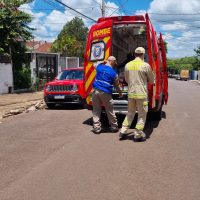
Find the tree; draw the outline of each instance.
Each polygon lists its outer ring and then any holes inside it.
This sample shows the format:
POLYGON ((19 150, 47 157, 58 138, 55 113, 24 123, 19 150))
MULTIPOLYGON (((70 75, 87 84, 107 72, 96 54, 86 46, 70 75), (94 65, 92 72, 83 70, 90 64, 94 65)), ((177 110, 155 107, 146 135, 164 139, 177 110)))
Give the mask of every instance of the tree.
POLYGON ((192 70, 196 70, 198 65, 197 62, 196 58, 194 57, 183 57, 185 58, 175 59, 167 59, 167 63, 168 69, 172 74, 177 73, 181 73, 179 72, 183 69, 187 69, 191 71, 192 70))
POLYGON ((29 3, 34 0, 0 0, 0 49, 0 53, 9 55, 10 53, 10 49, 12 46, 20 41, 25 41, 31 38, 31 36, 32 36, 30 31, 32 30, 27 24, 31 22, 32 19, 30 15, 21 11, 18 9, 21 5, 25 3, 29 3))
POLYGON ((59 34, 56 40, 53 42, 52 49, 53 52, 59 52, 64 55, 69 56, 76 56, 81 57, 83 58, 85 47, 88 32, 88 28, 84 26, 83 20, 77 17, 76 17, 67 23, 65 25, 59 34))
POLYGON ((194 50, 196 54, 195 56, 197 64, 197 69, 195 70, 200 70, 200 46, 196 49, 194 49, 194 50))
POLYGON ((28 25, 32 19, 30 15, 19 10, 19 8, 22 4, 29 3, 34 0, 0 0, 0 55, 6 56, 12 58, 13 69, 14 85, 15 89, 29 87, 31 79, 27 85, 27 73, 30 69, 25 70, 25 65, 27 62, 27 54, 25 54, 26 50, 24 43, 32 37, 31 31, 32 29, 28 25))
POLYGON ((164 39, 164 46, 166 54, 168 53, 168 44, 164 39))

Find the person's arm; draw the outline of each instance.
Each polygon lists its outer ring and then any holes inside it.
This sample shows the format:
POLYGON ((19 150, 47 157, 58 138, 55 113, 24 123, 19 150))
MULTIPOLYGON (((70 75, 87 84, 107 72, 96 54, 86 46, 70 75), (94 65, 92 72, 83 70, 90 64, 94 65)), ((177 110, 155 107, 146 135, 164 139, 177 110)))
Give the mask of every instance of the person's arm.
POLYGON ((150 84, 154 84, 155 82, 155 76, 153 71, 150 66, 149 64, 147 67, 147 77, 148 81, 150 84))
POLYGON ((116 89, 119 94, 119 97, 122 97, 123 95, 119 85, 119 78, 117 74, 114 81, 114 85, 116 89))
POLYGON ((124 75, 126 83, 130 82, 129 81, 128 69, 128 65, 126 64, 125 66, 124 75))

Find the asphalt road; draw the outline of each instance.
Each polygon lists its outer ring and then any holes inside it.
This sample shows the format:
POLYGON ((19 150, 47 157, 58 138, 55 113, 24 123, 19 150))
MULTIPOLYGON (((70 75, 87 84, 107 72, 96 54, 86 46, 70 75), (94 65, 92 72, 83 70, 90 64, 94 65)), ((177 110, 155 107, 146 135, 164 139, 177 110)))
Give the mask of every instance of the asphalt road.
POLYGON ((198 84, 174 80, 169 80, 169 104, 163 108, 163 119, 159 122, 147 121, 146 131, 150 137, 146 142, 137 143, 133 142, 131 135, 126 141, 119 141, 117 133, 103 133, 99 135, 95 135, 90 132, 91 128, 91 112, 83 109, 75 109, 42 110, 5 119, 0 125, 0 200, 101 200, 197 200, 200 196, 200 158, 199 154, 200 150, 200 85, 198 84))

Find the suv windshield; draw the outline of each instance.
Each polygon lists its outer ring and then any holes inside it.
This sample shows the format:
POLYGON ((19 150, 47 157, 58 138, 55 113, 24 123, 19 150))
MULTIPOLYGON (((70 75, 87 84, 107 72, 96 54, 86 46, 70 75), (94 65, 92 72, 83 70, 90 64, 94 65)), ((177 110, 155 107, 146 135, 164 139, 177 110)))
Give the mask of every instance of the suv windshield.
POLYGON ((84 71, 82 70, 66 70, 62 71, 58 76, 57 79, 60 80, 81 80, 83 79, 84 71))

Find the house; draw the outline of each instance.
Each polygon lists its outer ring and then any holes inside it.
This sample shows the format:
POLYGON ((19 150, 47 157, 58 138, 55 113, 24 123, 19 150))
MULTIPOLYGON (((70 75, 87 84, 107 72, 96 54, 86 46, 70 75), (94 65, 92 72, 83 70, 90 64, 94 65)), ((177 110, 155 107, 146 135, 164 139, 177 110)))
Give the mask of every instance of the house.
POLYGON ((31 76, 34 84, 38 84, 40 88, 41 89, 42 89, 44 84, 54 79, 57 75, 59 70, 58 67, 59 60, 60 54, 58 53, 52 53, 51 50, 52 43, 51 43, 44 41, 33 41, 35 40, 26 42, 26 46, 28 49, 27 53, 30 55, 30 60, 31 76))

